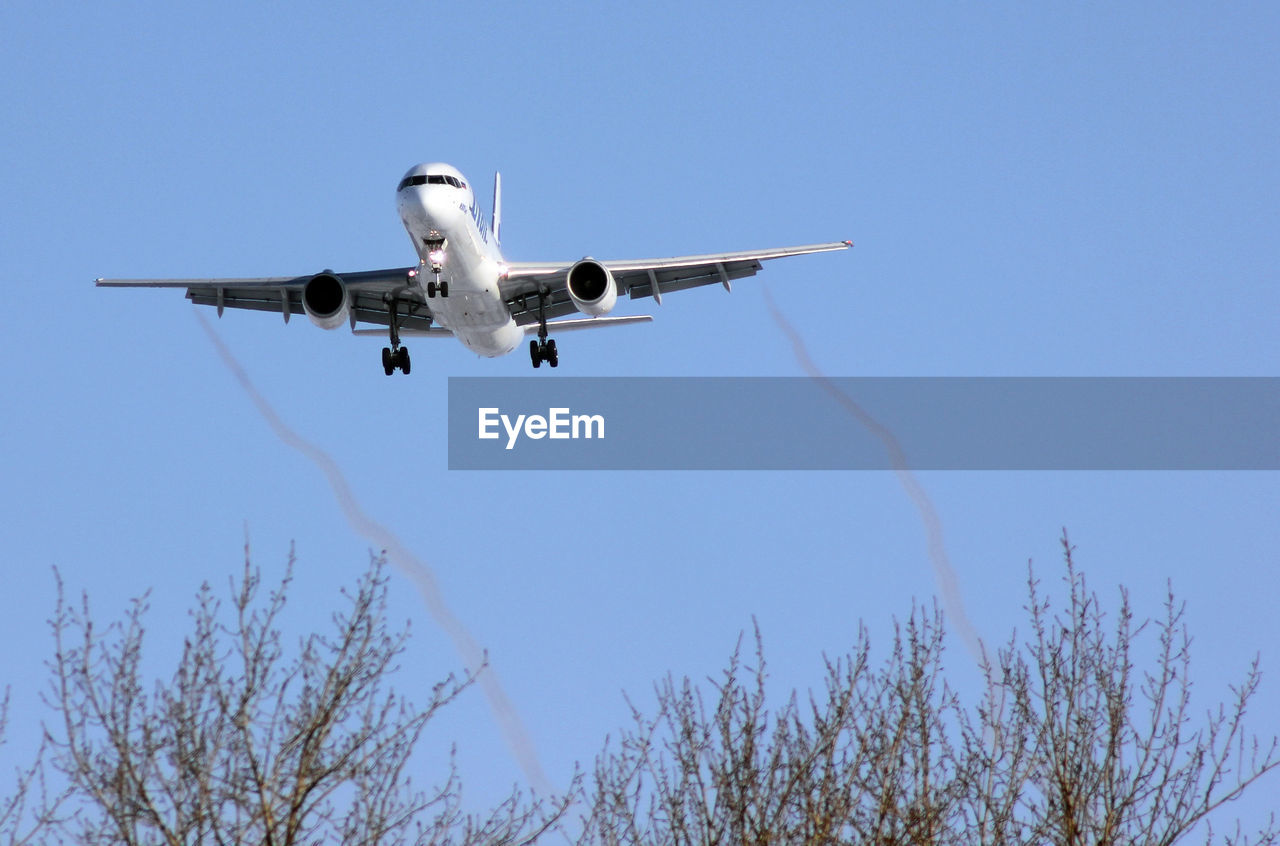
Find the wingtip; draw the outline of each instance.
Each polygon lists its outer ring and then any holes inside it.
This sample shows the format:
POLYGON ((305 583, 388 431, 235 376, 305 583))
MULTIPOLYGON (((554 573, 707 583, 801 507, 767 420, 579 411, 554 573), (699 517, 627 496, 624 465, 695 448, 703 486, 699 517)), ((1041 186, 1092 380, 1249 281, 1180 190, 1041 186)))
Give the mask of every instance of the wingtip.
POLYGON ((854 245, 854 241, 847 239, 842 242, 847 248, 852 248, 854 245))

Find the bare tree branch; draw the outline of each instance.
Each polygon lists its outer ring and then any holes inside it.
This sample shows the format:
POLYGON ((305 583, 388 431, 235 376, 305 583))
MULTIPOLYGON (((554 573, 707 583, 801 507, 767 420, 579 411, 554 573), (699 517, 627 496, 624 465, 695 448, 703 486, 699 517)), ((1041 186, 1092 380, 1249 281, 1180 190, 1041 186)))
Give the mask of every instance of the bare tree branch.
MULTIPOLYGON (((881 664, 872 664, 870 638, 863 628, 847 656, 827 663, 826 693, 801 710, 795 695, 774 710, 766 703, 764 654, 758 629, 754 662, 744 662, 736 648, 720 681, 711 684, 715 707, 705 707, 701 686, 668 678, 656 688, 656 717, 633 708, 633 726, 598 757, 582 842, 611 844, 814 843, 925 844, 1173 844, 1202 827, 1214 843, 1209 817, 1280 764, 1276 739, 1263 742, 1245 732, 1244 717, 1260 680, 1256 660, 1230 701, 1196 721, 1191 705, 1190 646, 1183 605, 1169 592, 1159 621, 1135 623, 1127 591, 1110 617, 1077 568, 1063 534, 1065 607, 1058 612, 1032 572, 1028 579, 1029 638, 1014 637, 981 668, 989 683, 975 706, 965 708, 944 681, 942 612, 917 608, 895 631, 890 651, 881 664), (1136 669, 1133 649, 1147 631, 1155 631, 1159 644, 1149 670, 1136 669)), ((1237 825, 1222 843, 1276 843, 1280 834, 1273 818, 1248 840, 1237 825)))
POLYGON ((528 842, 557 825, 571 799, 524 801, 517 792, 487 814, 466 817, 460 809, 460 786, 452 764, 442 784, 424 793, 407 776, 410 757, 428 721, 476 680, 451 676, 436 684, 425 707, 414 707, 389 688, 386 681, 405 645, 407 631, 391 632, 385 622, 387 579, 383 562, 375 559, 333 619, 330 633, 306 636, 292 655, 284 648, 279 624, 293 570, 266 596, 246 549, 243 576, 231 585, 229 616, 207 584, 200 589, 192 616, 194 625, 173 678, 146 689, 141 668, 147 599, 135 600, 123 621, 98 634, 86 598, 75 611, 65 601, 62 585, 52 625, 57 646, 49 701, 62 717, 61 731, 52 737, 53 764, 67 780, 78 813, 61 828, 78 843, 260 843, 275 846, 322 842, 367 844, 528 842))

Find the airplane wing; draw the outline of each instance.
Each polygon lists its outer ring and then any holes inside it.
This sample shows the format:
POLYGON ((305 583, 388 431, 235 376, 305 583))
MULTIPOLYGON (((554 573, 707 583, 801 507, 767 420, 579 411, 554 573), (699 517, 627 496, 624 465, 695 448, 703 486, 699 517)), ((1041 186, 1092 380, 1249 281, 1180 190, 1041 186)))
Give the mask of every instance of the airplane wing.
MULTIPOLYGON (((791 256, 846 249, 853 245, 847 241, 771 249, 653 259, 600 262, 611 271, 621 294, 635 299, 651 296, 660 304, 663 294, 719 282, 728 289, 733 280, 750 277, 762 269, 761 261, 791 256)), ((217 307, 220 316, 224 307, 279 312, 287 323, 291 315, 304 314, 301 291, 313 275, 289 277, 139 279, 97 279, 98 287, 186 288, 187 297, 195 304, 217 307)), ((536 324, 539 318, 537 291, 547 289, 546 318, 553 319, 577 313, 565 286, 571 263, 509 263, 507 277, 500 282, 500 291, 518 325, 536 324)), ((384 294, 406 290, 412 266, 380 270, 333 274, 343 280, 352 299, 350 316, 353 330, 357 322, 388 327, 391 319, 384 294)), ((430 314, 412 294, 401 302, 400 329, 445 336, 449 331, 432 325, 430 314)), ((611 325, 611 321, 596 318, 572 329, 611 325)), ((562 322, 559 328, 569 330, 568 322, 562 322)))
MULTIPOLYGON (((628 295, 633 299, 651 296, 660 304, 663 294, 711 284, 721 284, 728 290, 733 280, 754 276, 762 268, 761 261, 785 257, 846 249, 853 245, 850 241, 835 242, 761 250, 641 260, 601 261, 614 277, 621 295, 628 295)), ((577 311, 567 291, 566 280, 573 263, 515 263, 508 263, 508 274, 500 284, 501 293, 517 323, 527 325, 538 321, 538 290, 549 291, 546 301, 546 315, 549 319, 572 314, 577 311)))
MULTIPOLYGON (((97 279, 98 287, 130 287, 187 288, 187 298, 196 304, 216 306, 220 315, 225 307, 277 312, 282 314, 286 323, 292 314, 303 314, 302 289, 314 274, 292 277, 153 279, 97 279)), ((389 311, 382 295, 406 288, 413 266, 380 270, 333 274, 342 278, 351 298, 351 317, 353 326, 357 322, 388 326, 390 321, 389 311)), ((421 314, 405 314, 404 309, 413 307, 411 302, 403 302, 399 323, 403 328, 424 329, 431 328, 431 319, 424 309, 421 314)))

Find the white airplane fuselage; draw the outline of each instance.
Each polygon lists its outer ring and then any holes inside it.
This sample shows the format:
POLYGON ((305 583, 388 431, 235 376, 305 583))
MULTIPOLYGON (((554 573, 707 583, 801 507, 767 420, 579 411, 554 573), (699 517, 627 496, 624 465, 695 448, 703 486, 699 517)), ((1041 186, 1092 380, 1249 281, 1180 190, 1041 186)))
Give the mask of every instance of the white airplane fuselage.
POLYGON ((495 233, 478 206, 472 186, 456 168, 442 163, 427 163, 408 170, 396 194, 399 214, 420 260, 416 281, 424 290, 429 282, 447 283, 447 295, 426 298, 434 324, 449 330, 469 349, 482 356, 495 357, 510 353, 524 339, 524 330, 517 325, 501 296, 498 283, 506 271, 495 233))

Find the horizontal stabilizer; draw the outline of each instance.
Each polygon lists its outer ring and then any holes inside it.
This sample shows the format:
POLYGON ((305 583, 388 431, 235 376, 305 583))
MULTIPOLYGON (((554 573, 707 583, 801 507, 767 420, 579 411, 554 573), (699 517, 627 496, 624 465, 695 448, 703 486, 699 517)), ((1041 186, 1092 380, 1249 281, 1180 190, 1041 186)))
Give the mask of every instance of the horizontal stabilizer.
MULTIPOLYGON (((551 321, 547 323, 548 334, 553 333, 645 322, 650 322, 654 319, 649 315, 635 315, 633 316, 623 316, 584 318, 551 321)), ((539 327, 536 322, 523 327, 527 335, 534 335, 538 333, 539 327)))
MULTIPOLYGON (((431 327, 426 329, 416 328, 401 328, 398 333, 404 337, 429 337, 448 338, 454 335, 449 329, 438 327, 431 327)), ((378 328, 376 329, 352 329, 352 335, 388 337, 388 328, 378 328)))
MULTIPOLYGON (((555 333, 629 324, 652 322, 652 315, 635 315, 630 316, 596 317, 549 321, 547 325, 548 333, 555 333)), ((432 327, 427 329, 411 328, 402 328, 399 333, 402 337, 432 337, 443 338, 452 336, 452 331, 442 327, 432 327)), ((388 329, 356 329, 351 332, 355 335, 387 337, 388 329)), ((537 322, 523 326, 526 335, 536 335, 539 328, 537 322)))

